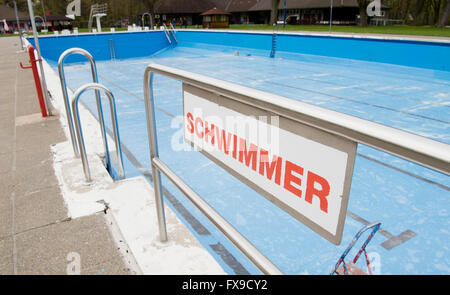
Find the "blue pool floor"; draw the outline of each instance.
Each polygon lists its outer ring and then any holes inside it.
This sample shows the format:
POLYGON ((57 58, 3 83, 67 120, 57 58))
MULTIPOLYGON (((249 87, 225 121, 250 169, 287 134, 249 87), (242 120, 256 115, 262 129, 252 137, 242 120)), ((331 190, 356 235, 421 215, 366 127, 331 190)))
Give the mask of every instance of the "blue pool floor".
MULTIPOLYGON (((333 245, 253 191, 198 152, 186 150, 182 138, 182 100, 181 83, 168 78, 156 75, 154 79, 157 127, 160 157, 225 218, 229 221, 284 272, 290 274, 327 274, 358 230, 367 222, 381 221, 383 232, 377 234, 367 248, 379 274, 450 274, 450 252, 449 213, 450 177, 365 146, 359 144, 358 149, 342 243, 338 246, 333 245), (405 232, 414 232, 413 237, 403 241, 391 249, 383 248, 382 243, 405 232)), ((450 144, 450 72, 446 72, 352 60, 278 52, 274 59, 268 58, 268 52, 253 50, 195 44, 186 44, 159 52, 151 57, 97 62, 99 82, 111 89, 115 95, 121 138, 128 154, 125 164, 127 177, 139 175, 145 170, 150 170, 143 92, 143 73, 149 63, 155 62, 285 96, 411 132, 450 144)), ((164 178, 163 184, 171 194, 166 201, 228 273, 260 273, 197 209, 164 178)), ((66 65, 66 75, 69 87, 74 90, 90 80, 88 64, 66 65)), ((95 110, 95 100, 86 97, 82 99, 91 110, 95 110)), ((108 112, 104 115, 110 125, 108 112)))

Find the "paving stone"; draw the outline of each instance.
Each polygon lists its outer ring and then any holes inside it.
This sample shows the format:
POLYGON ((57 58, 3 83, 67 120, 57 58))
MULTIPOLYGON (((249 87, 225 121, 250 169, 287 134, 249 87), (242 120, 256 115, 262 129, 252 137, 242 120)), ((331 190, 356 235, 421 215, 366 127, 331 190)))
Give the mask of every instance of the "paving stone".
POLYGON ((57 222, 68 218, 66 206, 60 193, 59 187, 52 187, 52 188, 39 191, 35 193, 15 197, 15 232, 18 233, 31 229, 36 228, 57 222))
POLYGON ((41 120, 28 120, 40 111, 31 70, 18 69, 18 61, 28 63, 27 53, 17 54, 18 46, 17 38, 0 38, 0 211, 0 275, 9 274, 66 274, 69 262, 67 255, 71 252, 79 253, 81 258, 81 269, 83 274, 124 274, 129 273, 111 236, 103 214, 99 214, 73 220, 67 219, 67 211, 52 164, 53 155, 49 146, 67 140, 57 117, 41 120))
POLYGON ((120 255, 113 241, 102 215, 94 215, 44 227, 20 234, 16 236, 17 258, 17 270, 19 274, 36 274, 65 273, 69 261, 67 259, 69 253, 74 252, 79 254, 81 258, 81 269, 92 269, 99 265, 106 263, 113 259, 121 261, 120 255))
POLYGON ((15 180, 16 182, 15 189, 16 196, 19 196, 36 192, 45 189, 52 187, 59 186, 58 181, 54 173, 53 166, 46 163, 42 164, 29 167, 27 166, 23 167, 17 166, 17 171, 15 175, 15 180))
POLYGON ((13 161, 13 154, 11 153, 2 153, 4 154, 0 154, 0 174, 3 173, 11 171, 11 169, 13 161))
POLYGON ((7 196, 3 196, 0 200, 0 239, 10 236, 12 233, 13 217, 12 210, 12 206, 11 199, 7 196))

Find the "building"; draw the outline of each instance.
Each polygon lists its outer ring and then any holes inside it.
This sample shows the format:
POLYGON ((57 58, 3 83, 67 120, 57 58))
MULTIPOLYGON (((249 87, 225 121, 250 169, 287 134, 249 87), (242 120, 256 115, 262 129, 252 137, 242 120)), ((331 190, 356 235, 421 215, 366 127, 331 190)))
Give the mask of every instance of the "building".
POLYGON ((202 25, 203 21, 203 17, 200 14, 208 10, 215 8, 219 9, 224 10, 227 0, 161 0, 154 4, 156 23, 169 22, 174 18, 177 20, 177 25, 179 25, 178 20, 181 18, 186 18, 188 21, 188 25, 202 25))
MULTIPOLYGON (((10 7, 10 6, 6 4, 7 5, 0 4, 0 32, 1 34, 6 33, 11 33, 18 32, 16 17, 14 7, 10 7), (5 32, 5 27, 3 21, 4 20, 6 20, 7 25, 7 29, 5 32)), ((31 24, 28 15, 25 13, 18 11, 18 14, 21 31, 22 30, 28 31, 31 24)))
MULTIPOLYGON (((330 0, 286 0, 286 12, 287 22, 291 24, 324 24, 329 23, 330 15, 330 0)), ((272 0, 230 0, 227 4, 225 10, 232 13, 231 23, 242 24, 268 24, 270 20, 271 6, 272 0)), ((357 0, 333 0, 333 23, 338 24, 356 24, 357 18, 359 14, 359 8, 357 0)), ((278 19, 282 21, 283 17, 284 1, 281 0, 278 9, 278 19)))
MULTIPOLYGON (((202 18, 200 14, 215 7, 230 13, 229 20, 230 24, 268 24, 270 19, 272 0, 160 0, 155 5, 155 9, 156 17, 160 17, 160 21, 169 21, 173 18, 183 17, 187 17, 189 21, 189 25, 195 24, 202 25, 202 18)), ((330 18, 330 0, 286 0, 286 12, 287 22, 291 24, 329 24, 330 18)), ((333 0, 333 24, 339 25, 340 24, 346 25, 357 24, 359 21, 359 6, 357 0, 333 0)), ((283 19, 284 0, 280 0, 278 11, 278 21, 283 19)), ((382 18, 386 18, 389 10, 389 6, 382 4, 382 18)))
POLYGON ((203 18, 203 28, 228 28, 229 26, 229 16, 231 13, 225 11, 214 7, 214 8, 200 14, 203 18))
MULTIPOLYGON (((36 15, 35 18, 36 24, 38 31, 45 29, 49 31, 68 29, 72 29, 71 19, 63 15, 47 15, 43 17, 36 15)), ((18 32, 18 28, 16 18, 14 7, 12 7, 6 4, 7 5, 0 5, 0 33, 5 33, 4 25, 2 20, 5 19, 7 24, 8 30, 6 33, 11 33, 18 32)), ((30 18, 28 14, 24 12, 18 11, 18 14, 20 30, 28 32, 28 31, 32 31, 30 18)))

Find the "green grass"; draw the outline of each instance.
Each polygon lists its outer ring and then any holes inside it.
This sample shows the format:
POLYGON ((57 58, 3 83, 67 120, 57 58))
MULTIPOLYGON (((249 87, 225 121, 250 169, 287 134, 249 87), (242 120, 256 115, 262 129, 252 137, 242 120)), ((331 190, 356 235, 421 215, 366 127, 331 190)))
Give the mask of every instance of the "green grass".
MULTIPOLYGON (((424 36, 431 36, 450 37, 450 28, 440 28, 429 26, 419 26, 397 25, 391 26, 370 26, 366 27, 354 26, 332 26, 332 32, 355 33, 385 34, 409 35, 424 36)), ((279 27, 279 31, 304 31, 325 32, 329 32, 329 26, 323 25, 286 25, 286 28, 279 27)), ((236 30, 268 30, 272 31, 273 27, 270 25, 230 25, 229 29, 236 30)))

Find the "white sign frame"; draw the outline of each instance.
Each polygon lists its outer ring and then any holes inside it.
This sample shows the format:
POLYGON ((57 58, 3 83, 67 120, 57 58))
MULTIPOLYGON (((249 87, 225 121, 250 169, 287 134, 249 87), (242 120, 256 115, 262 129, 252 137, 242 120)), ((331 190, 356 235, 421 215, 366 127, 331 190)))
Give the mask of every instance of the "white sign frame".
MULTIPOLYGON (((313 170, 327 171, 327 164, 322 161, 328 157, 328 161, 333 162, 332 171, 338 171, 339 177, 331 175, 329 171, 326 177, 332 179, 330 187, 330 196, 321 198, 309 193, 309 203, 314 210, 309 209, 299 201, 292 196, 291 200, 278 188, 284 184, 274 184, 277 175, 275 172, 271 184, 266 174, 267 183, 259 178, 256 170, 253 171, 238 161, 229 155, 227 157, 221 156, 219 150, 210 150, 200 143, 199 139, 186 131, 190 122, 186 117, 187 113, 192 113, 195 105, 203 112, 204 118, 213 115, 225 116, 239 114, 244 117, 263 118, 271 118, 272 114, 265 110, 214 93, 188 84, 183 83, 183 93, 184 137, 186 142, 198 149, 210 159, 270 201, 326 239, 336 245, 340 245, 346 215, 357 146, 356 142, 329 133, 284 117, 278 117, 280 137, 280 147, 283 152, 280 158, 289 153, 289 157, 297 158, 297 146, 301 145, 306 149, 310 149, 310 155, 302 157, 302 161, 314 162, 311 158, 315 158, 316 168, 311 168, 309 163, 304 170, 305 174, 301 176, 291 171, 289 175, 293 180, 290 192, 295 191, 300 198, 306 200, 305 196, 308 188, 304 189, 307 178, 313 170), (286 149, 286 141, 297 143, 295 149, 286 149), (302 183, 301 187, 295 182, 302 183), (324 201, 328 207, 323 206, 324 201), (331 217, 323 214, 330 214, 331 217), (322 151, 321 155, 318 150, 322 151)), ((309 185, 309 191, 317 191, 324 190, 323 185, 312 182, 313 189, 309 185)), ((283 178, 287 177, 286 168, 287 158, 283 164, 283 178)), ((272 122, 262 122, 259 118, 258 123, 273 126, 272 122)), ((303 152, 299 148, 298 153, 303 152)))

